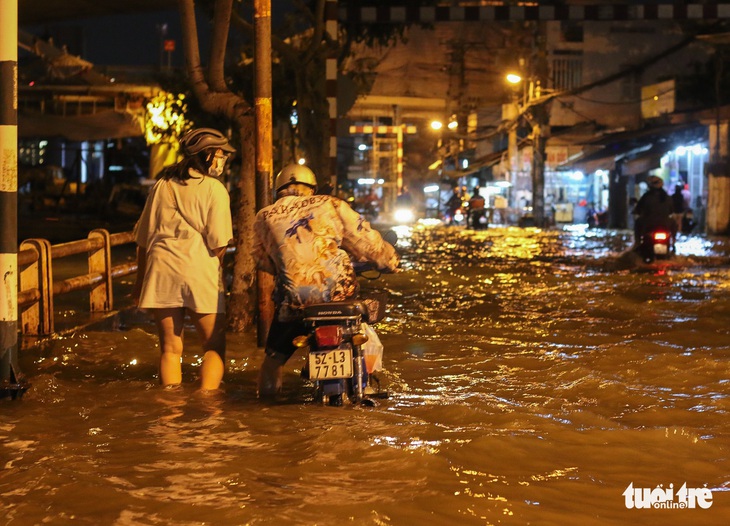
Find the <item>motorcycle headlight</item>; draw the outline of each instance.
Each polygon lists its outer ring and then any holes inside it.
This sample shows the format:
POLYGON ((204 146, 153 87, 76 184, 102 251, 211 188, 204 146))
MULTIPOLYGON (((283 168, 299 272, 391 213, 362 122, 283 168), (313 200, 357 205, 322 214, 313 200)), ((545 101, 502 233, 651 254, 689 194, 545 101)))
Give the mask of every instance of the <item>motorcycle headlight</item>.
POLYGON ((407 223, 413 221, 414 217, 414 214, 412 210, 407 208, 401 208, 395 210, 394 217, 395 221, 401 223, 407 223))

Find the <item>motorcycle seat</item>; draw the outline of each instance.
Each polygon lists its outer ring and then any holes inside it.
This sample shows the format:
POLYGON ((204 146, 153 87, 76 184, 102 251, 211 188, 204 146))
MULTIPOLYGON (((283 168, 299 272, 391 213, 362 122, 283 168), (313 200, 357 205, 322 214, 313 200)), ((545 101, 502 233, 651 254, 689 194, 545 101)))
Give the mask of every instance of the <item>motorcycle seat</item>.
POLYGON ((367 319, 368 311, 362 302, 358 301, 347 301, 345 302, 339 302, 321 303, 308 305, 303 308, 303 312, 304 318, 321 318, 325 317, 342 318, 346 318, 360 316, 364 319, 367 319))

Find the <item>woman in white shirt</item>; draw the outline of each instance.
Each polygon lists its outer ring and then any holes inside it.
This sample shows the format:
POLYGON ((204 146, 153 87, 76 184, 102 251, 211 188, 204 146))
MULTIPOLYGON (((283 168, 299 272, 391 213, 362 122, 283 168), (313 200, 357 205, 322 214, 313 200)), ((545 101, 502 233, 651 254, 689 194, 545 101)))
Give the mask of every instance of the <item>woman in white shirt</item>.
POLYGON ((221 276, 222 259, 233 237, 229 195, 223 184, 217 179, 223 172, 227 158, 235 151, 223 134, 211 128, 200 128, 187 133, 179 140, 184 159, 162 171, 149 195, 144 209, 135 229, 138 269, 134 292, 139 308, 152 313, 158 329, 161 350, 160 379, 163 386, 180 385, 182 378, 181 364, 184 318, 187 312, 193 322, 201 339, 204 354, 201 369, 201 389, 206 390, 218 389, 224 375, 225 333, 225 299, 221 276))

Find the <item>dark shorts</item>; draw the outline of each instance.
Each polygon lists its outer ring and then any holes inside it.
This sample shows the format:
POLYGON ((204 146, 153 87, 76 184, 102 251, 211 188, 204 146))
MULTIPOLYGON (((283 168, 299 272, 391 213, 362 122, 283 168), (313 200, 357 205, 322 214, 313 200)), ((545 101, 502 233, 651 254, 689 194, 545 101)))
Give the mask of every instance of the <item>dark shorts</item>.
POLYGON ((297 349, 292 342, 295 337, 307 334, 307 330, 302 320, 300 319, 284 322, 278 320, 278 312, 277 312, 268 333, 265 352, 267 356, 273 358, 282 364, 286 363, 291 357, 297 349))

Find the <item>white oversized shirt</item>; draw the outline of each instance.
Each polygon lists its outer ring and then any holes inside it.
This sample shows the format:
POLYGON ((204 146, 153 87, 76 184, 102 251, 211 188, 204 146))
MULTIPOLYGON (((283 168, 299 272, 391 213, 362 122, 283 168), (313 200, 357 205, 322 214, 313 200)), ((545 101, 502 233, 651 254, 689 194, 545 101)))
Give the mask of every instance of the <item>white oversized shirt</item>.
POLYGON ((233 237, 229 195, 222 183, 216 179, 193 172, 197 176, 184 181, 174 178, 167 180, 161 179, 152 188, 141 216, 135 228, 136 243, 146 250, 146 270, 139 303, 140 309, 186 307, 198 313, 217 313, 225 311, 224 292, 220 275, 220 261, 212 250, 229 245, 233 237))

